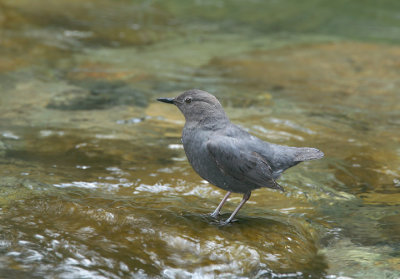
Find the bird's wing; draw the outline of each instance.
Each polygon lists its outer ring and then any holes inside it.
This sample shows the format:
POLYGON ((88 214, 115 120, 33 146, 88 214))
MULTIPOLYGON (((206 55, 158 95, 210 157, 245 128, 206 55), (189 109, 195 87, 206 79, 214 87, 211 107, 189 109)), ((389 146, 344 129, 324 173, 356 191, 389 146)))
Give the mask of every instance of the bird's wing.
POLYGON ((217 139, 212 139, 207 142, 207 148, 209 152, 214 159, 217 165, 222 172, 233 177, 241 182, 256 185, 260 187, 266 187, 283 190, 283 188, 273 179, 272 170, 266 159, 256 152, 249 150, 243 142, 238 139, 230 137, 220 137, 217 139))

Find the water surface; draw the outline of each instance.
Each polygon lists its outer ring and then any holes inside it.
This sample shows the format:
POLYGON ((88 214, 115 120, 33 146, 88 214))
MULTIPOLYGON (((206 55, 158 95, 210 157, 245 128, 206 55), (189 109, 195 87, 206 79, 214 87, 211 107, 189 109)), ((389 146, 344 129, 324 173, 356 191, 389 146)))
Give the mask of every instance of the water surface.
MULTIPOLYGON (((56 1, 41 0, 37 1, 0 1, 0 278, 400 278, 400 70, 399 1, 249 1, 56 1), (287 190, 283 193, 267 189, 256 190, 232 225, 222 226, 207 215, 216 207, 225 193, 201 179, 188 165, 180 141, 184 119, 175 107, 155 102, 155 98, 175 96, 192 87, 206 90, 218 96, 232 120, 260 138, 279 144, 318 147, 327 155, 323 160, 303 163, 287 171, 278 182, 287 190)), ((234 195, 223 209, 221 219, 226 219, 242 197, 234 195)))

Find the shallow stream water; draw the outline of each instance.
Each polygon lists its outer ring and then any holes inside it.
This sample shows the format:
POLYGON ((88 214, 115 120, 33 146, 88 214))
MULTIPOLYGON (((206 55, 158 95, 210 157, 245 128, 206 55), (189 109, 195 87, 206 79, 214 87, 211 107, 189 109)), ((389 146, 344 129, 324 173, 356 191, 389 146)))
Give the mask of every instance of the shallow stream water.
MULTIPOLYGON (((400 1, 253 1, 195 0, 191 1, 65 0, 1 0, 0 9, 0 278, 366 278, 400 278, 400 1), (231 120, 262 139, 284 145, 317 147, 325 153, 325 159, 300 164, 286 172, 278 182, 286 188, 284 193, 267 189, 257 189, 231 225, 221 226, 207 214, 213 211, 225 193, 201 179, 188 164, 179 138, 184 120, 176 107, 156 102, 156 97, 173 97, 192 87, 209 91, 219 98, 231 120)), ((234 194, 222 211, 221 220, 226 219, 242 197, 234 194)))

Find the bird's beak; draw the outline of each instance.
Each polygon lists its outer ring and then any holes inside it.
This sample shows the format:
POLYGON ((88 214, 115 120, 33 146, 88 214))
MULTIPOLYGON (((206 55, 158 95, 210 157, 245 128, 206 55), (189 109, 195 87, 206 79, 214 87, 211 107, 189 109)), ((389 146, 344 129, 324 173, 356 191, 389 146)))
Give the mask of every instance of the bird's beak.
POLYGON ((163 102, 165 103, 174 104, 175 98, 157 98, 157 101, 163 102))

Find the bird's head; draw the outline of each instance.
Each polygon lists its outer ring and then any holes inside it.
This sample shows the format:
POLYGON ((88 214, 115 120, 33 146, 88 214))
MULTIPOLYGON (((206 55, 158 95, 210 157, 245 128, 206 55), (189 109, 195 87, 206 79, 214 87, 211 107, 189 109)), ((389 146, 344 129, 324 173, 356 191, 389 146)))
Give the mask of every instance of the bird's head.
POLYGON ((174 104, 178 107, 185 117, 186 121, 201 122, 205 122, 228 119, 220 103, 216 97, 209 93, 201 90, 195 89, 191 89, 174 98, 159 98, 156 100, 167 103, 174 104))

